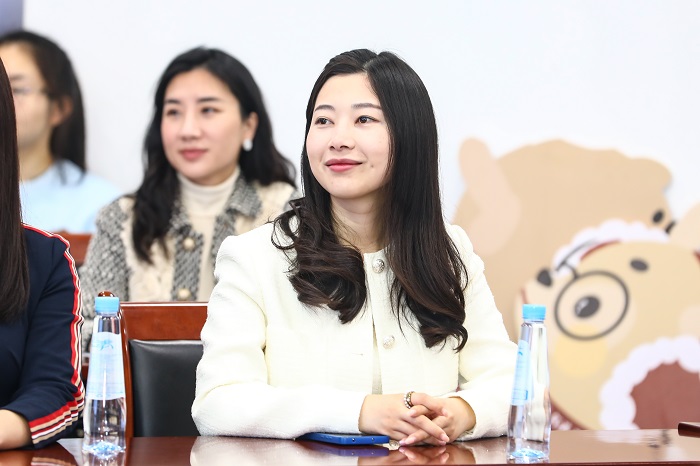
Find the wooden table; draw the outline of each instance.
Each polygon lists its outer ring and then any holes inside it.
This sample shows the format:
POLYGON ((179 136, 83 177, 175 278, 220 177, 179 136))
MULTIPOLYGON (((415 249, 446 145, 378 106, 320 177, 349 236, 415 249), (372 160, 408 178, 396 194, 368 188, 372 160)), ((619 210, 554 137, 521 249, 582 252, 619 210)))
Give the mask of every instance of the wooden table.
MULTIPOLYGON (((405 454, 397 450, 350 447, 345 449, 312 442, 299 442, 283 440, 212 437, 164 437, 160 438, 132 438, 127 447, 127 453, 121 461, 108 464, 129 466, 140 465, 198 465, 210 466, 234 464, 247 466, 262 465, 347 465, 484 464, 506 464, 505 455, 506 439, 502 437, 454 444, 443 447, 415 447, 407 449, 405 454)), ((649 465, 700 464, 700 437, 679 435, 677 429, 663 430, 593 431, 552 431, 550 463, 573 465, 649 465)), ((64 439, 57 444, 41 450, 0 452, 0 466, 6 466, 99 464, 86 462, 81 457, 81 439, 64 439)))

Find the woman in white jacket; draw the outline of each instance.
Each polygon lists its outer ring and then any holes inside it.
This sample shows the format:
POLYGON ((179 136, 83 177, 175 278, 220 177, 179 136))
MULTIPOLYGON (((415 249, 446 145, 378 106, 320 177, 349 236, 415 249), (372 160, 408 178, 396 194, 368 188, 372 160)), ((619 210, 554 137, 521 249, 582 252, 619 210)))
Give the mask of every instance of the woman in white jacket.
POLYGON ((293 438, 310 431, 385 434, 405 445, 424 442, 439 445, 458 440, 505 434, 516 346, 510 341, 483 274, 483 267, 463 229, 445 224, 440 201, 437 132, 432 105, 422 81, 406 63, 391 53, 356 50, 338 55, 327 64, 313 88, 306 111, 306 135, 301 164, 305 197, 292 203, 292 209, 274 222, 240 236, 225 239, 216 262, 217 283, 211 296, 208 318, 202 332, 205 353, 198 367, 196 397, 191 412, 202 435, 230 435, 293 438))

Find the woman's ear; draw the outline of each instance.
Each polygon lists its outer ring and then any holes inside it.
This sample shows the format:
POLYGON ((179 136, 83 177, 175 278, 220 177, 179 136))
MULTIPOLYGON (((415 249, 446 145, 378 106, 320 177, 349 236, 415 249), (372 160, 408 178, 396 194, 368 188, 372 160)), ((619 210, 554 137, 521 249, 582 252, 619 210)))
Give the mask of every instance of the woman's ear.
POLYGON ((251 112, 246 119, 242 122, 243 136, 243 140, 253 140, 255 136, 258 124, 258 116, 256 112, 251 112))
POLYGON ((52 100, 51 104, 50 123, 53 128, 59 125, 64 121, 72 114, 73 108, 73 103, 71 97, 65 96, 61 98, 56 100, 52 100))

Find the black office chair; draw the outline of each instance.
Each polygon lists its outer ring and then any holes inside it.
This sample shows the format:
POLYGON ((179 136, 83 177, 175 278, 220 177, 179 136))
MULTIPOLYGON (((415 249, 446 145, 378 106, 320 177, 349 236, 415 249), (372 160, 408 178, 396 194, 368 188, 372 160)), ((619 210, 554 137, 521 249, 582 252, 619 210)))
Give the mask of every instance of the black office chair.
POLYGON ((124 301, 121 305, 122 319, 123 346, 127 409, 126 437, 193 436, 199 435, 191 416, 191 408, 195 392, 196 367, 203 354, 200 333, 206 319, 207 304, 199 302, 140 303, 124 301))

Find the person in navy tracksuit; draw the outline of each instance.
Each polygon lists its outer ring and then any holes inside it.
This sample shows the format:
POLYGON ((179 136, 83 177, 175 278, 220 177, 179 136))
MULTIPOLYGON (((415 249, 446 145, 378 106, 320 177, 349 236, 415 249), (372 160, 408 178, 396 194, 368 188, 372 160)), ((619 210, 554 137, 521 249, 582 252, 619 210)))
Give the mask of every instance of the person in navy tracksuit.
POLYGON ((68 244, 62 237, 22 224, 19 194, 19 174, 14 109, 10 81, 0 60, 0 450, 29 446, 42 447, 71 431, 84 406, 84 388, 80 377, 81 355, 80 333, 82 324, 79 283, 75 263, 68 250, 68 244))

